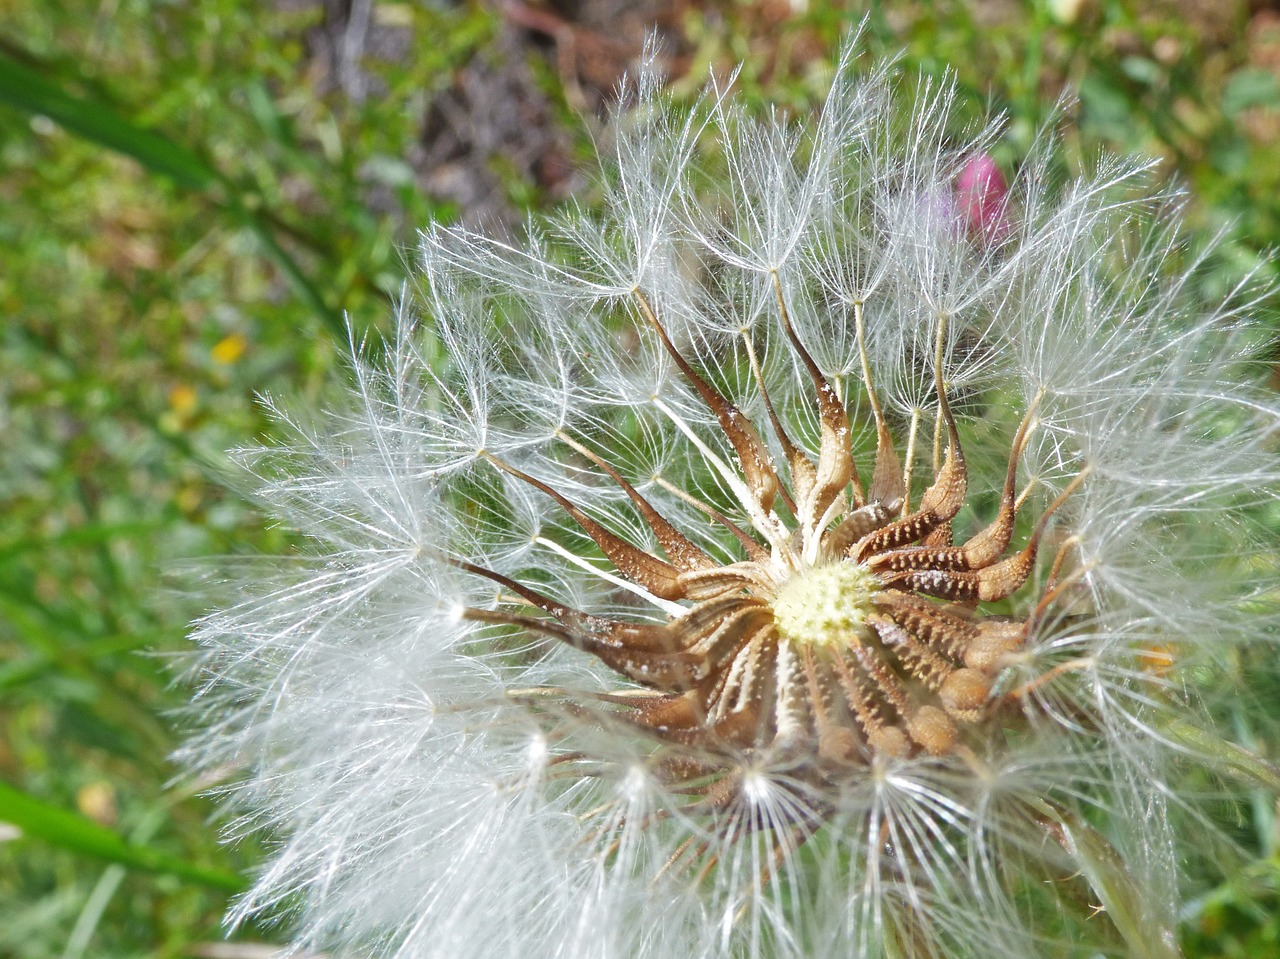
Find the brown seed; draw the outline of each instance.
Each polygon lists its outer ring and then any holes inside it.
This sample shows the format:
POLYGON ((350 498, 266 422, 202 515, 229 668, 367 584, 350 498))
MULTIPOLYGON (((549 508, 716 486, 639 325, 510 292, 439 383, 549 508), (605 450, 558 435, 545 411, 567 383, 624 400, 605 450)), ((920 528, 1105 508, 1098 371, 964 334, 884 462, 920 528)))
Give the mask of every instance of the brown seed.
POLYGON ((966 667, 988 671, 998 667, 1001 657, 1017 648, 1025 639, 1026 624, 1021 622, 1002 622, 996 621, 983 623, 978 634, 972 641, 965 652, 964 659, 966 667))
POLYGON ((899 728, 886 726, 869 732, 868 737, 869 743, 877 754, 893 757, 906 757, 910 752, 910 743, 906 735, 899 728))
POLYGON ((949 675, 942 684, 939 695, 946 711, 954 716, 960 713, 967 713, 980 708, 985 704, 990 692, 991 683, 986 674, 974 668, 962 668, 949 675))
POLYGON ((941 710, 932 706, 926 705, 918 708, 908 719, 908 728, 912 739, 932 755, 943 755, 950 751, 956 741, 956 729, 953 721, 941 710))
POLYGON ((841 761, 850 759, 857 754, 858 742, 857 738, 851 729, 836 726, 828 728, 822 731, 819 737, 818 749, 820 758, 830 760, 841 761))

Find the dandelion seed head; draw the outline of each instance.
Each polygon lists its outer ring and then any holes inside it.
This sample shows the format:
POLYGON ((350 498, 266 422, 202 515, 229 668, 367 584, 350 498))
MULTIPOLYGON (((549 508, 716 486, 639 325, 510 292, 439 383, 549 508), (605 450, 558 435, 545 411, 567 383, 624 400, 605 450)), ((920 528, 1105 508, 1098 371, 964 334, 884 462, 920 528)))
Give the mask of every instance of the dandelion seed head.
POLYGON ((888 65, 859 74, 850 44, 816 123, 751 118, 719 88, 684 112, 666 105, 651 71, 621 122, 599 212, 570 209, 517 244, 440 226, 423 233, 420 280, 405 301, 385 362, 355 355, 351 406, 313 419, 276 412, 294 438, 245 456, 268 508, 308 537, 304 554, 246 576, 243 595, 195 625, 198 735, 184 757, 197 769, 237 765, 232 836, 265 829, 279 844, 232 920, 292 910, 298 946, 408 959, 450 956, 965 956, 1086 955, 1115 942, 1173 957, 1182 821, 1214 836, 1212 820, 1179 790, 1179 770, 1198 754, 1175 738, 1180 723, 1214 728, 1195 675, 1232 650, 1272 640, 1275 558, 1262 545, 1257 509, 1277 498, 1280 406, 1257 382, 1250 291, 1207 313, 1194 303, 1177 231, 1150 219, 1177 213, 1145 190, 1145 166, 1104 159, 1093 174, 1055 184, 1051 136, 1006 179, 990 158, 1000 127, 956 128, 952 86, 924 80, 909 95, 888 65))

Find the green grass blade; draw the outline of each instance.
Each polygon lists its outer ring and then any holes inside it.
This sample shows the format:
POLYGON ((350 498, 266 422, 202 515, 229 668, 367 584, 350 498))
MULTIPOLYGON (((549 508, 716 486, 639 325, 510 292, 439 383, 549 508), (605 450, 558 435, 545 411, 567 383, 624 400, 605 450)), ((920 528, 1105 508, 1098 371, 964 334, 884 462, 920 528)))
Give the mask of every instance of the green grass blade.
POLYGON ((1280 768, 1251 750, 1209 733, 1189 723, 1172 724, 1168 732, 1174 741, 1215 764, 1220 769, 1237 777, 1254 786, 1276 793, 1280 793, 1280 768))
POLYGON ((1132 959, 1182 959, 1174 930, 1163 925, 1160 914, 1146 906, 1145 890, 1130 871, 1123 857, 1105 837, 1072 811, 1051 802, 1044 802, 1036 807, 1043 817, 1041 825, 1072 859, 1093 892, 1101 902, 1103 910, 1127 946, 1132 959))
POLYGON ((222 181, 220 176, 192 152, 151 131, 137 126, 117 115, 106 106, 70 95, 32 70, 0 51, 0 100, 26 112, 46 116, 76 135, 131 157, 152 172, 165 176, 186 189, 207 191, 222 181))
POLYGON ((264 253, 282 272, 311 309, 322 319, 332 335, 342 344, 349 339, 346 324, 342 315, 330 308, 318 290, 306 277, 294 259, 289 255, 264 223, 250 212, 235 204, 233 210, 255 235, 264 253))
POLYGON ((0 560, 11 560, 28 553, 96 545, 116 540, 152 536, 168 528, 170 522, 163 520, 108 523, 91 523, 72 527, 46 536, 26 534, 20 538, 0 545, 0 560))
POLYGON ((333 309, 273 234, 265 221, 237 199, 235 187, 192 151, 151 130, 133 124, 105 104, 74 96, 0 50, 0 101, 27 113, 47 116, 68 131, 98 145, 133 158, 147 170, 167 178, 184 189, 207 194, 216 204, 253 232, 267 257, 280 269, 294 289, 342 343, 348 337, 342 313, 333 309))
POLYGON ((66 850, 149 872, 166 873, 195 883, 229 892, 238 892, 245 888, 245 880, 236 874, 216 869, 197 866, 144 845, 131 844, 118 834, 79 815, 47 804, 4 783, 0 783, 0 820, 19 828, 24 836, 43 840, 66 850))

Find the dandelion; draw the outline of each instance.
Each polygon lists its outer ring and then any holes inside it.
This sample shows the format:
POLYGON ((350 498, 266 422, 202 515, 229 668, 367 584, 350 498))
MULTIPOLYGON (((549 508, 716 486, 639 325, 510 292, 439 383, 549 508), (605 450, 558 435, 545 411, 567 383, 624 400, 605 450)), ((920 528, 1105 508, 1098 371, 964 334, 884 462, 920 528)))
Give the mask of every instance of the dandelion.
POLYGON ((1125 955, 1173 958, 1186 838, 1221 835, 1185 785, 1203 767, 1269 777, 1269 767, 1216 736, 1206 676, 1247 644, 1271 641, 1276 563, 1260 519, 1279 489, 1280 407, 1257 381, 1249 286, 1202 316, 1170 201, 1144 192, 1144 167, 1107 159, 1093 175, 1065 182, 1048 136, 1007 184, 986 153, 999 127, 957 131, 950 87, 921 82, 910 96, 889 66, 859 76, 847 52, 816 125, 750 118, 721 90, 682 113, 664 102, 651 71, 622 119, 599 213, 576 211, 531 227, 521 245, 438 226, 423 236, 421 284, 405 300, 385 359, 354 350, 354 403, 311 418, 278 411, 294 441, 243 453, 270 512, 310 538, 307 550, 249 573, 241 599, 198 623, 201 733, 187 750, 195 766, 242 768, 229 799, 241 813, 230 834, 267 831, 278 845, 231 918, 292 913, 297 946, 365 956, 749 957, 1125 955))

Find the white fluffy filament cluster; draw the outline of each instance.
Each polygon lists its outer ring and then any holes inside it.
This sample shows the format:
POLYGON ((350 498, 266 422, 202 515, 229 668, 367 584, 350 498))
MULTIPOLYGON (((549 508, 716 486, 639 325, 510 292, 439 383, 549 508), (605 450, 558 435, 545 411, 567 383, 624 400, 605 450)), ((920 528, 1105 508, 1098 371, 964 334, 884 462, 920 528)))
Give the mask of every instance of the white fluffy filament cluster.
MULTIPOLYGON (((243 770, 230 792, 242 815, 232 833, 266 829, 279 843, 234 917, 292 909, 299 947, 387 957, 917 957, 1082 955, 1119 943, 1134 956, 1173 957, 1179 888, 1176 816, 1201 816, 1176 790, 1178 762, 1195 754, 1172 725, 1210 721, 1187 677, 1244 644, 1264 641, 1273 623, 1275 559, 1258 538, 1257 508, 1277 497, 1280 405, 1257 384, 1248 290, 1206 316, 1188 303, 1194 271, 1162 201, 1143 191, 1144 168, 1108 159, 1091 177, 1063 179, 1051 141, 1024 162, 989 223, 966 220, 955 183, 999 131, 957 132, 947 86, 901 91, 888 66, 860 77, 847 52, 816 125, 752 119, 722 94, 681 113, 665 103, 650 72, 619 128, 598 211, 568 211, 514 244, 441 227, 423 236, 420 286, 406 299, 385 359, 355 358, 354 403, 333 413, 279 415, 292 440, 244 454, 270 512, 307 536, 307 549, 246 573, 242 598, 197 624, 200 733, 186 751, 193 766, 243 770), (517 626, 522 601, 640 625, 678 621, 690 606, 645 587, 601 551, 606 534, 660 557, 663 543, 634 504, 642 496, 695 550, 727 568, 758 555, 817 563, 819 536, 850 498, 846 476, 812 517, 747 488, 761 472, 739 455, 697 380, 758 426, 765 458, 780 463, 829 441, 814 395, 815 375, 845 412, 854 461, 876 461, 879 426, 899 437, 904 487, 918 499, 948 449, 947 395, 963 442, 970 504, 945 525, 960 541, 985 527, 999 505, 1016 433, 1019 542, 1052 502, 1051 544, 1020 593, 966 610, 1027 627, 1001 660, 979 724, 938 749, 864 750, 849 774, 822 780, 802 753, 748 747, 716 752, 714 775, 625 717, 647 687, 571 644, 517 626)), ((837 646, 847 619, 865 637, 861 605, 841 606, 842 589, 870 596, 880 581, 827 566, 805 589, 779 590, 786 629, 837 646)))

